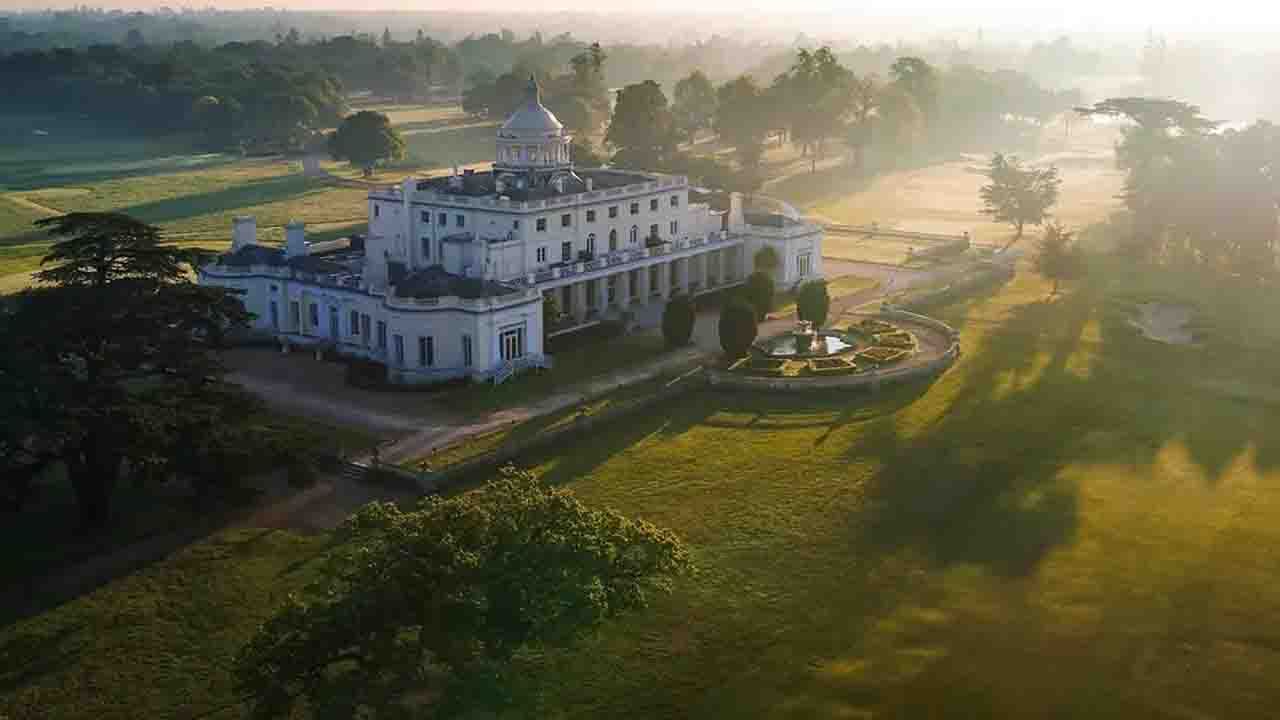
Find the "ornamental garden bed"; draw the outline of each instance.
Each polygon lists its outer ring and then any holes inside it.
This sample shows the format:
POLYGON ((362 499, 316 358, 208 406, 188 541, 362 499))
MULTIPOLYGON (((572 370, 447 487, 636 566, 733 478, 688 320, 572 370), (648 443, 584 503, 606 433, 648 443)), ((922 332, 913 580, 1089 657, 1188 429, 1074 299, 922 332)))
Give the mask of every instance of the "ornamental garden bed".
POLYGON ((869 335, 875 335, 883 333, 891 333, 899 330, 899 328, 891 323, 875 318, 865 318, 850 326, 850 330, 863 333, 869 335))
POLYGON ((768 377, 782 377, 788 374, 789 360, 778 358, 772 358, 756 355, 752 355, 736 362, 729 367, 731 371, 752 375, 768 377))
POLYGON ((819 376, 833 376, 854 374, 862 370, 855 362, 845 357, 811 358, 807 363, 807 372, 812 375, 819 376))
POLYGON ((866 361, 877 366, 882 366, 892 364, 906 358, 910 353, 908 350, 896 348, 876 346, 858 352, 856 356, 858 359, 866 361))
POLYGON ((875 345, 884 347, 900 349, 914 349, 916 346, 916 340, 913 334, 907 331, 899 330, 893 332, 881 333, 874 336, 874 341, 875 345))

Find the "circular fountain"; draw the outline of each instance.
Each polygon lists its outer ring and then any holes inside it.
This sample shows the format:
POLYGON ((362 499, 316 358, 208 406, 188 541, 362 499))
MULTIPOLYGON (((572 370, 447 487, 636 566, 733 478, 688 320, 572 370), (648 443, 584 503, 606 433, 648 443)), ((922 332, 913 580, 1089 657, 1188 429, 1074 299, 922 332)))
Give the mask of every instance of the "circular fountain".
POLYGON ((855 349, 855 343, 848 338, 837 333, 818 331, 810 321, 799 321, 795 330, 757 343, 757 349, 768 357, 785 358, 816 358, 834 355, 855 349))

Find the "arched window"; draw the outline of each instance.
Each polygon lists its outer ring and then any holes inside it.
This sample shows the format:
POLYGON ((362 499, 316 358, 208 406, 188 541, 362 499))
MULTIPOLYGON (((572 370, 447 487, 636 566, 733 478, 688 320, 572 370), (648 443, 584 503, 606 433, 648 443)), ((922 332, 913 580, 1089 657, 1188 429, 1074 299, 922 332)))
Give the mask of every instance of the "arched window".
POLYGON ((587 249, 588 253, 594 255, 596 248, 596 235, 592 233, 588 235, 587 242, 587 249))
POLYGON ((611 229, 609 236, 609 245, 610 251, 617 251, 618 238, 617 229, 611 229))
POLYGON ((635 245, 638 241, 638 226, 633 225, 630 231, 630 243, 635 245))

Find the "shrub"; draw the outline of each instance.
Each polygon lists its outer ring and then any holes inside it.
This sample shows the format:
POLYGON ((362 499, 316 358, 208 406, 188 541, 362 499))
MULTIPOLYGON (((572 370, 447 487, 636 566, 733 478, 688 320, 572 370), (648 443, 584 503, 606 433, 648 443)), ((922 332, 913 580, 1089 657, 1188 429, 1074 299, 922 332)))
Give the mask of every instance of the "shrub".
POLYGON ((897 331, 878 334, 874 336, 875 344, 880 346, 901 349, 914 349, 916 345, 915 337, 911 333, 906 331, 899 330, 897 331))
POLYGON ((688 296, 681 294, 672 297, 665 306, 662 318, 662 330, 666 345, 670 348, 683 346, 689 343, 695 322, 695 311, 693 303, 688 296))
POLYGON ((816 328, 821 328, 826 322, 830 307, 830 298, 826 281, 820 279, 804 283, 800 288, 797 297, 797 311, 799 319, 812 322, 816 328))
POLYGON ((719 319, 718 328, 721 345, 728 359, 736 359, 745 355, 756 338, 757 324, 755 309, 746 301, 739 299, 730 302, 723 307, 719 319))
POLYGON ((872 335, 894 331, 898 329, 895 325, 879 319, 873 318, 865 318, 850 326, 849 329, 872 335))
POLYGON ((905 350, 894 348, 882 347, 876 346, 857 352, 856 357, 878 366, 891 364, 905 358, 909 353, 905 350))
POLYGON ((349 359, 345 371, 345 379, 348 385, 364 389, 376 389, 385 386, 387 382, 387 366, 375 361, 360 359, 349 359))
POLYGON ((776 250, 770 246, 765 246, 756 252, 753 258, 753 263, 756 270, 770 275, 781 266, 781 259, 776 250))
POLYGON ((817 358, 808 361, 808 372, 813 375, 824 376, 830 376, 849 375, 857 372, 861 369, 853 362, 844 358, 817 358))
POLYGON ((749 275, 744 285, 744 296, 748 303, 754 308, 756 321, 763 320, 772 307, 775 290, 774 282, 768 274, 758 271, 749 275))

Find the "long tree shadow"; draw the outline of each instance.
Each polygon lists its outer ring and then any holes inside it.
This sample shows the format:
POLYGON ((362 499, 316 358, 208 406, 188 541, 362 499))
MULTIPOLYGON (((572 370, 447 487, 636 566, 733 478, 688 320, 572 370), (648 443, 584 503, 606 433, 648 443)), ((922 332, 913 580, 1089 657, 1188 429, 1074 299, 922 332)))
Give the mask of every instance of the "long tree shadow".
POLYGON ((320 192, 330 187, 324 180, 306 178, 300 175, 286 175, 254 180, 211 192, 180 196, 132 205, 119 210, 124 213, 152 223, 165 223, 202 215, 213 215, 252 206, 291 200, 309 194, 320 192))

